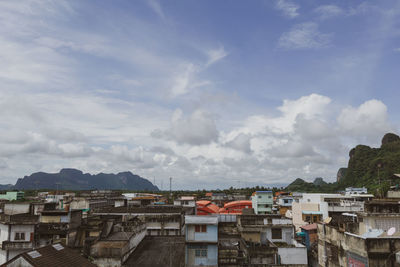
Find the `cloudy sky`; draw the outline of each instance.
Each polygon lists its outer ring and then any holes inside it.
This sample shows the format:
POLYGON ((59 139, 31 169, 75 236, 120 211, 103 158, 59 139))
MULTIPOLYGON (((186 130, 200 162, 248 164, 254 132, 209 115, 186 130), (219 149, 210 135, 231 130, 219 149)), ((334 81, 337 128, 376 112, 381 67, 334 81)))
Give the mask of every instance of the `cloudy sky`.
POLYGON ((361 143, 377 147, 385 131, 400 132, 400 2, 395 0, 370 1, 266 0, 252 1, 136 0, 96 1, 30 0, 24 1, 0 0, 0 183, 15 183, 16 179, 37 171, 57 172, 64 167, 74 167, 90 173, 130 171, 155 181, 159 187, 167 188, 168 177, 173 177, 173 187, 185 189, 222 188, 287 183, 298 177, 309 180, 321 176, 332 182, 335 178, 338 168, 347 165, 349 148, 361 143))

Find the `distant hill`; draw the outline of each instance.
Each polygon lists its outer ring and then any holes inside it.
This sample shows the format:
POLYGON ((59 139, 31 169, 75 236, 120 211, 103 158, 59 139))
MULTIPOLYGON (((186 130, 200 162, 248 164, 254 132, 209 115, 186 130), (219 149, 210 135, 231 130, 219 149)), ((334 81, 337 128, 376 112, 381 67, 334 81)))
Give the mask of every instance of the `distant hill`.
POLYGON ((3 184, 5 185, 1 184, 0 185, 0 191, 11 190, 13 189, 14 185, 10 184, 3 184))
POLYGON ((314 185, 319 186, 324 186, 328 184, 322 179, 324 178, 319 177, 317 179, 316 177, 313 183, 314 185))
POLYGON ((15 184, 14 189, 22 190, 25 189, 46 189, 75 190, 106 189, 121 190, 159 191, 159 189, 148 180, 130 172, 121 172, 117 174, 111 174, 101 173, 94 175, 88 174, 76 169, 63 169, 58 173, 53 173, 37 172, 23 178, 18 179, 17 183, 15 184))
POLYGON ((298 178, 290 184, 285 188, 286 191, 295 192, 311 192, 309 193, 318 192, 333 192, 337 189, 336 188, 333 184, 325 182, 322 177, 318 177, 312 182, 307 182, 300 178, 298 178))

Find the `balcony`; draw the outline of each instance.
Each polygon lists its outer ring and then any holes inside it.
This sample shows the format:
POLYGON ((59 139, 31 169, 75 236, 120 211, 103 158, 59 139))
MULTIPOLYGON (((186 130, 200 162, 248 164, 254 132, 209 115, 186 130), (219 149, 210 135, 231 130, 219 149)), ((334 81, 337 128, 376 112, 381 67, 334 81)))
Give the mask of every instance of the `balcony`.
POLYGON ((2 244, 2 250, 18 250, 33 249, 33 242, 29 241, 3 241, 2 244))
POLYGON ((37 228, 37 233, 40 234, 65 234, 67 233, 69 229, 69 225, 66 223, 45 223, 47 224, 40 223, 37 228))
POLYGON ((360 212, 364 211, 364 202, 340 202, 336 203, 334 202, 330 202, 332 203, 328 203, 328 211, 331 212, 360 212))
POLYGON ((0 222, 4 224, 29 224, 27 225, 33 224, 37 224, 39 219, 39 215, 23 214, 8 215, 6 214, 0 214, 0 222))

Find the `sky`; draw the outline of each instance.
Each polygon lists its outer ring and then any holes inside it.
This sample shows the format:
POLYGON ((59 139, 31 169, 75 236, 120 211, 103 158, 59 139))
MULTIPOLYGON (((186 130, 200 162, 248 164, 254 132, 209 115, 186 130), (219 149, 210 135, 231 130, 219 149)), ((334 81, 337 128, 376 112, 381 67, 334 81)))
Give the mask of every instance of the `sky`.
POLYGON ((316 177, 322 177, 327 181, 335 181, 338 168, 347 166, 349 149, 359 144, 378 147, 385 132, 400 133, 400 2, 395 0, 370 1, 266 0, 243 1, 145 0, 86 1, 76 0, 0 0, 0 183, 15 183, 17 179, 37 171, 56 172, 63 168, 76 168, 93 174, 129 171, 147 178, 161 188, 169 189, 169 177, 173 178, 173 189, 208 189, 286 184, 299 177, 311 182, 316 177))

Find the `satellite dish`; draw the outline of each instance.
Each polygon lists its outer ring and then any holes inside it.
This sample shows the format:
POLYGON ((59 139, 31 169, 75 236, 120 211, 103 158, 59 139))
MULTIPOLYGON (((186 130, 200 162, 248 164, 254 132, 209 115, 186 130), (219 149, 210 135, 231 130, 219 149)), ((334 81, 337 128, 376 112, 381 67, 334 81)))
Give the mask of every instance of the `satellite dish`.
POLYGON ((387 232, 388 237, 389 236, 391 236, 396 232, 396 228, 395 227, 391 227, 387 232))
POLYGON ((329 224, 331 222, 332 218, 333 217, 327 217, 324 221, 324 223, 329 224))

